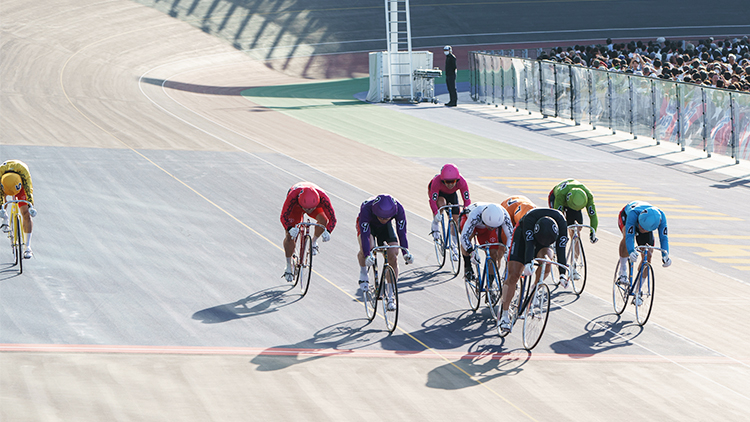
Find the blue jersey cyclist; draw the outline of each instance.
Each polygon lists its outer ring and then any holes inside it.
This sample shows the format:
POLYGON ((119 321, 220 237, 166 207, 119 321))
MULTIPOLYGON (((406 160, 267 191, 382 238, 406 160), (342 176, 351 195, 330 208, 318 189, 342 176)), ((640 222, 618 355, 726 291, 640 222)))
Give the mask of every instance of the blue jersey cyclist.
MULTIPOLYGON (((502 293, 502 310, 500 324, 501 331, 510 332, 512 325, 509 315, 510 303, 515 293, 517 282, 522 275, 531 277, 533 270, 532 260, 537 257, 551 259, 552 255, 552 248, 554 248, 557 256, 557 262, 562 265, 566 265, 565 247, 568 241, 566 220, 560 211, 548 208, 535 208, 528 211, 518 223, 513 233, 508 262, 508 273, 502 293)), ((560 268, 560 280, 565 286, 567 283, 566 270, 560 268)), ((537 283, 544 278, 541 274, 537 274, 537 283)))
MULTIPOLYGON (((364 201, 361 205, 359 214, 356 221, 358 238, 360 246, 360 250, 357 255, 360 268, 359 283, 360 289, 363 293, 368 290, 368 268, 375 263, 369 255, 373 247, 385 244, 390 245, 398 245, 408 249, 407 226, 404 207, 394 198, 386 194, 382 194, 364 201), (395 231, 393 223, 395 219, 395 231)), ((397 280, 398 278, 398 249, 388 249, 388 261, 394 271, 397 280)), ((406 264, 412 264, 413 256, 405 249, 401 249, 406 264)))
MULTIPOLYGON (((639 254, 635 250, 635 244, 655 246, 653 231, 658 229, 660 246, 663 250, 662 255, 663 267, 671 266, 671 260, 669 256, 669 250, 667 220, 662 210, 646 202, 640 201, 631 201, 619 212, 618 226, 623 234, 619 247, 620 264, 619 282, 627 283, 627 260, 634 264, 637 260, 639 254)), ((651 255, 648 257, 650 263, 651 255)))

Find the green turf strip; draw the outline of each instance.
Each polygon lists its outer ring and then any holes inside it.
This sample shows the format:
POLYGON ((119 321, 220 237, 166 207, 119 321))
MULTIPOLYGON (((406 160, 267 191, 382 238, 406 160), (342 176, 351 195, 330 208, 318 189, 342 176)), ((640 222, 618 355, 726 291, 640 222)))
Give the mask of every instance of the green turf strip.
POLYGON ((350 139, 398 156, 407 157, 474 158, 487 158, 525 160, 549 160, 553 158, 520 148, 414 117, 373 104, 369 104, 353 98, 354 94, 369 90, 369 78, 351 79, 254 88, 243 91, 242 95, 258 104, 350 139))

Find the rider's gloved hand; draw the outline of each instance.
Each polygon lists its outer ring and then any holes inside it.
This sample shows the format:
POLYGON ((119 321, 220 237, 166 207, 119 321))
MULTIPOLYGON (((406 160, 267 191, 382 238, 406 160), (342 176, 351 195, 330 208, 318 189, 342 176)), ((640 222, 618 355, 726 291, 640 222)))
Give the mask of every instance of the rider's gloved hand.
POLYGON ((471 253, 471 261, 476 265, 480 265, 479 251, 476 249, 474 249, 471 253))
POLYGON ((630 252, 629 259, 631 263, 635 263, 638 260, 639 254, 637 251, 635 251, 631 253, 630 252))
POLYGON ((522 275, 525 276, 531 276, 531 275, 533 272, 533 264, 529 263, 524 266, 524 267, 522 275))
POLYGON ((590 240, 592 244, 597 242, 598 240, 598 239, 595 232, 593 231, 591 231, 590 234, 590 240))
POLYGON ((369 255, 365 260, 365 264, 367 267, 371 267, 375 262, 375 258, 373 255, 369 255))
POLYGON ((407 253, 404 257, 405 263, 408 265, 413 263, 414 259, 412 254, 411 253, 407 253))
POLYGON ((7 213, 6 213, 4 208, 0 208, 0 217, 1 219, 6 220, 8 218, 7 213))
POLYGON ((289 230, 289 234, 291 238, 296 238, 299 232, 299 228, 295 226, 290 229, 289 230))
POLYGON ((31 217, 36 217, 37 213, 37 211, 33 206, 29 206, 29 208, 28 210, 31 217))
POLYGON ((322 241, 324 242, 328 242, 330 239, 330 232, 326 229, 325 229, 321 236, 322 241))
POLYGON ((434 215, 433 222, 433 224, 439 224, 440 222, 442 217, 440 213, 438 211, 438 213, 434 215))
POLYGON ((667 253, 663 253, 662 256, 663 267, 668 267, 670 266, 672 262, 668 254, 667 253))

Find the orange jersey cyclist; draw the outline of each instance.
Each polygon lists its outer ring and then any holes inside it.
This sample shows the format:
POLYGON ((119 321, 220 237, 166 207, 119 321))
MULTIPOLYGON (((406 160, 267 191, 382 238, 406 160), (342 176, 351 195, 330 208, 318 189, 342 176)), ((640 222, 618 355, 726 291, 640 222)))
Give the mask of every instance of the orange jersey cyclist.
MULTIPOLYGON (((1 187, 0 196, 0 206, 4 205, 6 200, 6 196, 10 196, 12 200, 20 200, 27 201, 32 205, 23 204, 19 204, 19 209, 23 219, 23 225, 27 243, 23 258, 29 259, 34 255, 30 246, 33 224, 32 217, 36 216, 37 212, 33 205, 33 189, 32 182, 29 170, 26 164, 18 160, 6 160, 0 167, 0 182, 1 187)), ((9 217, 6 212, 4 206, 0 210, 0 227, 4 233, 9 230, 9 217)))
POLYGON ((647 202, 637 201, 632 201, 621 210, 618 217, 618 226, 623 235, 619 245, 620 267, 619 282, 627 283, 627 260, 634 264, 638 260, 639 254, 635 250, 635 244, 655 246, 653 231, 658 229, 660 247, 665 250, 662 254, 663 267, 671 266, 671 260, 669 256, 669 249, 667 220, 663 211, 647 202))
POLYGON ((589 218, 592 229, 590 232, 590 239, 591 243, 597 243, 596 231, 598 228, 598 219, 594 203, 594 198, 591 192, 585 185, 574 179, 567 179, 559 183, 550 191, 548 199, 550 208, 556 209, 562 212, 566 219, 568 225, 577 223, 584 224, 582 210, 585 208, 589 218))
MULTIPOLYGON (((531 277, 533 270, 532 260, 537 257, 551 259, 552 255, 552 248, 554 248, 557 255, 557 262, 566 266, 565 248, 568 241, 567 232, 567 224, 564 217, 560 211, 548 208, 536 208, 527 212, 518 224, 512 239, 508 261, 508 276, 504 284, 502 295, 502 309, 500 327, 502 331, 510 331, 511 325, 508 310, 516 289, 516 283, 522 275, 531 277)), ((561 282, 565 279, 566 283, 565 269, 560 268, 561 282)), ((541 274, 537 274, 536 284, 543 278, 541 274)))
MULTIPOLYGON (((471 280, 474 276, 472 262, 479 264, 479 252, 472 244, 472 238, 476 236, 478 245, 489 243, 501 243, 501 232, 506 239, 510 239, 513 228, 509 214, 504 208, 496 204, 478 202, 467 206, 461 215, 460 228, 461 232, 460 242, 464 259, 464 277, 471 280)), ((502 257, 499 253, 499 246, 491 246, 490 255, 499 267, 499 262, 502 257)), ((509 240, 505 242, 507 250, 510 243, 509 240)))
POLYGON ((296 225, 302 221, 305 214, 316 220, 318 224, 325 226, 325 229, 316 226, 312 240, 312 250, 315 255, 320 250, 316 242, 320 236, 324 242, 330 241, 330 234, 336 226, 336 217, 330 199, 324 190, 311 182, 300 182, 291 187, 288 192, 281 211, 280 221, 286 232, 283 242, 286 259, 286 267, 283 277, 290 282, 294 282, 294 275, 291 260, 296 244, 295 239, 299 230, 296 225))
MULTIPOLYGON (((471 202, 467 181, 460 174, 458 168, 453 164, 449 163, 443 166, 440 173, 436 175, 430 182, 428 186, 429 198, 429 203, 434 217, 431 229, 432 236, 437 239, 440 235, 439 231, 440 227, 440 216, 438 213, 439 208, 449 204, 458 205, 458 192, 460 189, 463 202, 463 207, 470 206, 471 202)), ((458 219, 459 212, 454 212, 454 219, 458 219)))
MULTIPOLYGON (((404 248, 408 248, 407 225, 404 207, 395 198, 386 194, 382 194, 364 201, 361 205, 359 214, 356 221, 358 238, 360 249, 357 255, 358 261, 360 267, 359 286, 361 292, 367 291, 369 287, 368 278, 368 268, 373 265, 374 261, 370 254, 373 247, 385 244, 392 245, 399 245, 404 248), (393 221, 396 227, 394 231, 393 221)), ((388 261, 395 273, 396 280, 398 280, 398 249, 388 249, 388 261)), ((412 264, 413 256, 405 249, 401 249, 406 264, 412 264)))

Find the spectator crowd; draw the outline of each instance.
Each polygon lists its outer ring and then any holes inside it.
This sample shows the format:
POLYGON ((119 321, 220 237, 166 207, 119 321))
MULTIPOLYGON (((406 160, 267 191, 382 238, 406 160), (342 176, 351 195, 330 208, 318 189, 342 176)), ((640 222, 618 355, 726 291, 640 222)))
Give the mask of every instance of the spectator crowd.
POLYGON ((537 59, 554 61, 604 70, 690 83, 725 89, 750 92, 750 41, 747 35, 741 38, 716 40, 712 37, 694 42, 690 41, 673 41, 660 37, 653 41, 631 41, 627 43, 613 43, 611 39, 607 39, 606 45, 599 45, 552 48, 549 52, 541 52, 537 59))

